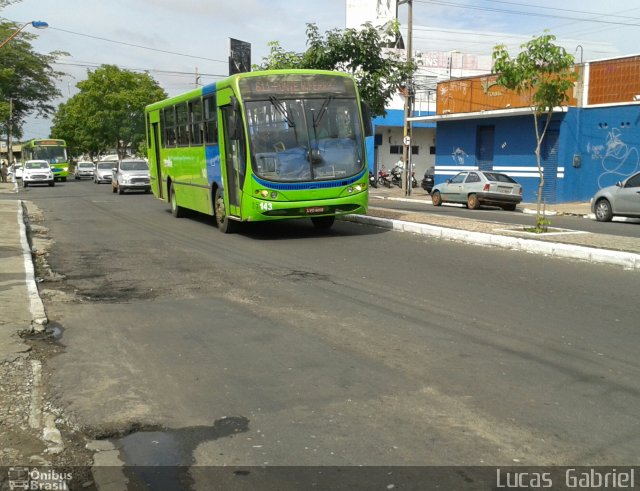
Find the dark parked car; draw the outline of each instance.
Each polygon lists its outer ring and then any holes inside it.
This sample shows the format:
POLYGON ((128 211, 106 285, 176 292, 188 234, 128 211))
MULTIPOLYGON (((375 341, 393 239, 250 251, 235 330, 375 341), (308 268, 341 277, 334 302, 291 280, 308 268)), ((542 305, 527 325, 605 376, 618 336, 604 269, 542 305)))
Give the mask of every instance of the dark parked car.
POLYGON ((445 182, 435 186, 431 194, 433 206, 440 206, 443 202, 460 203, 465 204, 470 209, 477 209, 481 205, 488 205, 499 206, 505 210, 514 211, 518 203, 522 202, 522 187, 517 182, 507 175, 499 172, 479 171, 463 171, 445 182))
POLYGON ((610 221, 614 216, 635 217, 640 217, 640 173, 636 173, 625 180, 614 185, 599 190, 591 200, 591 209, 598 221, 610 221))
POLYGON ((434 174, 435 172, 433 167, 426 170, 421 182, 421 186, 426 192, 430 194, 434 186, 434 174))

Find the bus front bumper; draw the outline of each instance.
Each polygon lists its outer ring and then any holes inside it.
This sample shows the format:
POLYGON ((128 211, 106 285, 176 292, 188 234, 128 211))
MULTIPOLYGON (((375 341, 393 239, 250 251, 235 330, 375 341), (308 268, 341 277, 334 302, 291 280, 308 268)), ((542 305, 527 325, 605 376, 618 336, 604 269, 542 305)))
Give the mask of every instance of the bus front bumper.
POLYGON ((368 193, 365 191, 356 194, 338 198, 319 199, 306 201, 271 201, 250 197, 250 214, 243 218, 247 221, 260 221, 284 219, 289 219, 310 218, 320 216, 338 216, 348 214, 366 214, 368 205, 368 193))

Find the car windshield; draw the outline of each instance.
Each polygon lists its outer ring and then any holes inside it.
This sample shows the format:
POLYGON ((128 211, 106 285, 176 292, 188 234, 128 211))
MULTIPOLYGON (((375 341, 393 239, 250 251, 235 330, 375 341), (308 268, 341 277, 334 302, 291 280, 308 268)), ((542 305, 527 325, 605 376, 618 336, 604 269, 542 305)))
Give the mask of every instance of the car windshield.
POLYGON ((246 108, 254 172, 261 177, 275 181, 303 181, 332 179, 353 176, 362 170, 364 165, 364 153, 357 102, 355 98, 338 98, 329 95, 320 98, 280 99, 272 96, 267 99, 247 102, 246 108))
POLYGON ((49 165, 45 162, 27 162, 26 164, 26 168, 29 169, 48 169, 49 165))
POLYGON ((98 169, 103 170, 110 170, 114 167, 113 163, 98 163, 97 166, 98 169))
POLYGON ((123 161, 120 165, 120 170, 125 171, 144 171, 148 170, 148 166, 146 162, 142 161, 123 161))
POLYGON ((92 168, 95 166, 91 163, 80 163, 79 166, 79 168, 92 168))
POLYGON ((515 180, 512 179, 512 178, 505 174, 497 173, 485 172, 484 175, 488 181, 497 182, 517 184, 515 180))

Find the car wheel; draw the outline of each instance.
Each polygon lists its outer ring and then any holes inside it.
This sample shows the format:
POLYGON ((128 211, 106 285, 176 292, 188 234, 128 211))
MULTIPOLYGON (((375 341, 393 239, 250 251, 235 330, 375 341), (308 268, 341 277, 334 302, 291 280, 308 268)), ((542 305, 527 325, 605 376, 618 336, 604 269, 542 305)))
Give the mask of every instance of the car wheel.
POLYGON ((119 195, 125 194, 124 193, 124 189, 122 188, 118 185, 117 187, 117 191, 119 195))
POLYGON ((23 181, 23 187, 26 188, 28 187, 28 183, 23 181))
POLYGON ((516 209, 516 204, 507 204, 501 206, 503 210, 508 211, 515 211, 516 209))
POLYGON ((183 208, 178 205, 175 191, 172 185, 170 188, 170 203, 171 211, 172 215, 176 218, 181 218, 184 216, 184 212, 183 208))
POLYGON ((227 214, 224 201, 224 195, 222 190, 220 188, 216 189, 214 202, 215 208, 215 220, 219 230, 224 233, 232 233, 236 227, 236 223, 230 220, 227 214))
POLYGON ((467 207, 470 209, 475 210, 479 208, 480 204, 477 195, 472 193, 468 195, 467 203, 467 207))
POLYGON ((115 186, 113 184, 112 186, 112 193, 117 193, 117 190, 115 186))
POLYGON ((442 204, 442 200, 441 195, 439 191, 434 191, 432 194, 432 204, 435 206, 441 206, 442 204))
POLYGON ((325 230, 331 228, 335 221, 335 216, 327 216, 323 217, 316 217, 310 218, 315 228, 318 229, 325 230))
POLYGON ((605 222, 612 221, 613 215, 610 203, 607 199, 601 199, 596 203, 595 210, 595 216, 597 221, 605 222))
POLYGON ((55 181, 51 181, 51 182, 47 184, 51 187, 55 186, 55 181))

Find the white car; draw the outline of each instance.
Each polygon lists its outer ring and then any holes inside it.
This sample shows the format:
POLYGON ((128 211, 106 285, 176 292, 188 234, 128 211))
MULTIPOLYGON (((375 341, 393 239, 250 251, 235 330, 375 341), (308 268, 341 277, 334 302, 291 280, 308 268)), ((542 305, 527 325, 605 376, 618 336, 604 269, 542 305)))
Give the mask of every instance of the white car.
POLYGON ((111 162, 99 161, 96 165, 94 176, 94 183, 98 184, 103 183, 110 183, 112 178, 112 170, 114 166, 115 162, 111 162))
POLYGON ((55 186, 54 176, 48 162, 44 160, 29 160, 25 162, 22 179, 23 179, 23 187, 27 187, 34 184, 47 184, 50 186, 55 186))
POLYGON ((14 180, 21 179, 22 179, 23 173, 23 168, 21 164, 15 164, 10 167, 11 171, 9 172, 14 176, 14 180))
POLYGON ((84 177, 93 178, 95 171, 95 164, 90 161, 79 161, 75 167, 74 176, 76 180, 82 179, 84 177))
POLYGON ((148 193, 151 191, 150 178, 150 173, 148 164, 145 160, 137 159, 125 159, 117 162, 112 171, 112 189, 113 193, 123 194, 125 190, 142 190, 148 193))

